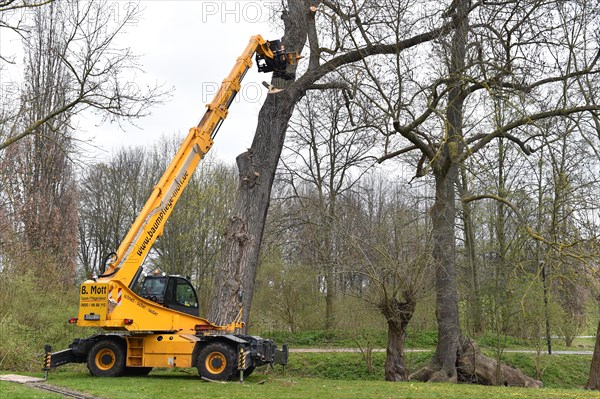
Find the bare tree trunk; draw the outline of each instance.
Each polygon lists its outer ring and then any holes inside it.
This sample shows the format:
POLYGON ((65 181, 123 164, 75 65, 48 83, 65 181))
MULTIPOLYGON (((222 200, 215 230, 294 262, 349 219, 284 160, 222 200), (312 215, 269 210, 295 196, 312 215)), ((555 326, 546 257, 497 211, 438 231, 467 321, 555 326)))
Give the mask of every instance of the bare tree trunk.
POLYGON ((458 1, 453 17, 456 21, 455 30, 450 46, 450 57, 449 72, 451 77, 446 114, 446 135, 443 147, 432 162, 432 169, 435 180, 435 200, 431 210, 433 246, 433 257, 436 270, 435 276, 436 298, 436 317, 438 325, 438 341, 435 354, 430 364, 412 375, 411 378, 422 381, 441 382, 476 381, 491 384, 501 384, 540 387, 542 383, 527 376, 517 369, 511 368, 481 354, 472 341, 462 336, 459 321, 456 269, 455 221, 456 217, 455 194, 454 188, 458 177, 458 161, 464 149, 463 121, 463 109, 466 96, 461 79, 465 65, 467 36, 469 28, 468 17, 469 1, 458 1))
POLYGON ((456 273, 455 269, 456 259, 455 236, 455 200, 454 183, 457 176, 457 166, 453 163, 445 175, 436 174, 436 199, 431 211, 433 242, 433 257, 436 267, 435 282, 436 292, 436 317, 438 325, 438 341, 433 361, 438 371, 439 376, 431 376, 429 380, 440 381, 457 381, 456 366, 459 348, 460 332, 458 309, 458 297, 456 285, 456 273))
POLYGON ((208 315, 209 319, 218 324, 226 324, 234 320, 238 313, 240 296, 244 311, 243 320, 247 322, 253 293, 255 272, 258 264, 258 258, 275 171, 282 148, 288 121, 295 104, 285 92, 268 95, 259 115, 257 131, 251 148, 236 158, 240 177, 240 185, 234 213, 229 222, 225 237, 225 245, 222 268, 217 272, 218 292, 213 298, 208 315))
MULTIPOLYGON (((209 308, 208 319, 218 324, 226 324, 234 320, 238 315, 240 301, 243 308, 243 321, 248 323, 253 293, 259 253, 275 173, 284 142, 287 126, 293 110, 302 93, 286 90, 275 94, 269 94, 259 113, 256 131, 251 148, 236 158, 240 179, 235 209, 226 231, 222 267, 217 273, 216 280, 217 286, 209 308)), ((308 0, 289 1, 287 10, 282 15, 285 26, 285 34, 282 40, 288 51, 301 51, 306 41, 308 21, 310 12, 308 0)), ((274 86, 281 88, 289 87, 289 83, 278 80, 274 86)))
POLYGON ((427 379, 431 381, 457 381, 457 372, 456 368, 461 336, 458 311, 458 297, 456 279, 455 219, 456 215, 454 186, 457 181, 458 171, 457 157, 462 139, 462 118, 465 95, 459 77, 464 67, 466 50, 466 41, 468 30, 468 1, 461 1, 457 6, 455 18, 457 22, 450 49, 451 56, 449 69, 452 80, 446 113, 447 129, 444 151, 439 160, 435 161, 433 171, 435 179, 435 200, 431 210, 433 245, 433 255, 436 271, 435 277, 436 297, 436 317, 438 325, 438 342, 432 364, 436 371, 427 379))
MULTIPOLYGON (((325 300, 326 304, 325 309, 325 329, 329 330, 334 327, 334 299, 335 295, 334 286, 334 277, 332 271, 328 270, 325 274, 325 278, 326 292, 325 300)), ((332 265, 330 264, 326 266, 331 269, 332 265)))
POLYGON ((600 390, 600 319, 599 321, 596 336, 595 347, 593 356, 590 368, 590 374, 588 382, 586 386, 587 389, 600 390))

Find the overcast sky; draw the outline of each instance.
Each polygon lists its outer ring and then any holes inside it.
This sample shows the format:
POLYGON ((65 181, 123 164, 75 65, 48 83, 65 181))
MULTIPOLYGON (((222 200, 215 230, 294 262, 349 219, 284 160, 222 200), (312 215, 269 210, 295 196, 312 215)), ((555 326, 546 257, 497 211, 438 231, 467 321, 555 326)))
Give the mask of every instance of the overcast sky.
MULTIPOLYGON (((155 108, 150 116, 135 123, 141 128, 124 125, 125 131, 109 125, 96 127, 94 123, 81 123, 90 136, 108 151, 121 145, 131 145, 154 142, 163 134, 187 133, 190 127, 195 126, 205 112, 205 104, 210 101, 222 81, 227 75, 252 36, 258 34, 268 39, 275 39, 279 35, 269 22, 272 16, 271 1, 176 1, 142 0, 138 5, 143 9, 141 17, 129 28, 124 41, 117 44, 131 47, 133 51, 141 55, 140 62, 146 73, 145 79, 152 81, 157 80, 174 89, 168 102, 155 108)), ((271 78, 268 74, 259 74, 254 66, 244 80, 241 93, 218 134, 212 152, 221 159, 231 162, 251 144, 258 113, 267 90, 260 83, 271 78)), ((122 9, 133 4, 125 1, 119 1, 114 4, 122 9)))
MULTIPOLYGON (((140 17, 127 27, 127 33, 116 42, 116 47, 129 47, 140 56, 139 62, 145 73, 142 80, 150 83, 159 82, 173 89, 172 95, 166 103, 158 106, 152 110, 152 115, 135 122, 137 127, 125 123, 122 130, 117 126, 106 123, 99 125, 99 120, 90 113, 76 120, 79 130, 76 137, 83 139, 91 139, 92 144, 102 150, 97 152, 91 145, 82 147, 97 156, 108 157, 117 147, 153 143, 164 134, 188 133, 189 128, 196 125, 205 111, 205 104, 211 100, 221 82, 227 75, 252 36, 260 34, 267 39, 278 39, 281 33, 273 23, 273 0, 225 1, 205 1, 143 0, 139 2, 118 0, 110 3, 116 18, 121 17, 127 7, 139 7, 143 10, 140 17)), ((231 107, 229 115, 218 134, 212 152, 226 162, 233 162, 236 156, 250 146, 255 129, 258 112, 266 94, 266 89, 261 85, 261 81, 270 81, 270 75, 258 73, 254 65, 244 80, 241 93, 231 107)), ((2 33, 2 51, 14 49, 19 39, 2 33)), ((4 72, 3 82, 18 79, 15 72, 9 77, 4 72)), ((17 51, 13 51, 17 61, 22 60, 17 51)))

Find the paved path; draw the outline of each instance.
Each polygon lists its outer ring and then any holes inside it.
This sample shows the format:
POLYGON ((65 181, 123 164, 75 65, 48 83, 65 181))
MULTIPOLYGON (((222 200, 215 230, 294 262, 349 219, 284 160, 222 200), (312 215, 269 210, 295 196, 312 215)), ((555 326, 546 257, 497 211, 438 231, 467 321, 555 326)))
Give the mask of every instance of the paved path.
MULTIPOLYGON (((563 355, 593 355, 593 351, 579 350, 554 350, 553 349, 552 354, 563 355)), ((504 350, 504 352, 509 353, 532 353, 534 354, 538 352, 534 350, 504 350)), ((547 351, 542 351, 541 354, 547 355, 547 351)))
MULTIPOLYGON (((361 352, 360 348, 291 348, 288 350, 292 353, 348 353, 361 352)), ((556 350, 551 353, 559 355, 592 355, 594 351, 582 350, 556 350)), ((538 351, 532 350, 510 350, 508 349, 503 352, 510 353, 529 353, 534 354, 538 351)), ((433 349, 405 349, 405 352, 409 353, 418 352, 433 352, 433 349)), ((387 349, 379 348, 374 348, 372 352, 385 352, 387 349)), ((547 354, 544 350, 540 354, 547 354)))

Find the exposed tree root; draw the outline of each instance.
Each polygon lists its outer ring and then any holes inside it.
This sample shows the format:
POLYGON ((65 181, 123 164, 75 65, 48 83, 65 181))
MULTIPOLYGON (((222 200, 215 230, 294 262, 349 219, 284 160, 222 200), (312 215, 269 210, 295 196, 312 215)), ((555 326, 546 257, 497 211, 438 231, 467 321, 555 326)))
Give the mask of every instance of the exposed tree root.
POLYGON ((541 381, 535 379, 528 376, 518 369, 502 363, 498 364, 496 359, 483 355, 475 343, 468 339, 463 339, 457 355, 456 370, 444 370, 437 367, 434 361, 430 364, 414 373, 409 378, 413 380, 432 382, 463 382, 474 383, 484 385, 498 385, 539 388, 543 385, 541 381))

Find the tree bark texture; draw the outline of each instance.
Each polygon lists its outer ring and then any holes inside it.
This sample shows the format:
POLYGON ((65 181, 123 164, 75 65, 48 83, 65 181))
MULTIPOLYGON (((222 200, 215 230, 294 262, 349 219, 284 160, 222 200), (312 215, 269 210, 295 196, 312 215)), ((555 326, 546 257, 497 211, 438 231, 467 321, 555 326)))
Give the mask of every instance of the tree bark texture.
POLYGON ((460 76, 464 67, 468 26, 468 1, 461 1, 457 7, 456 14, 457 24, 450 47, 449 73, 451 77, 446 114, 446 139, 438 158, 432 161, 433 171, 435 179, 435 200, 431 210, 433 246, 433 258, 435 263, 436 311, 436 318, 438 325, 438 342, 432 364, 437 371, 428 379, 435 381, 457 381, 457 359, 461 335, 459 321, 456 276, 455 220, 456 216, 455 197, 455 186, 458 176, 458 153, 463 141, 462 122, 463 108, 465 97, 460 76))
POLYGON ((484 385, 497 385, 540 388, 543 384, 539 381, 525 375, 518 369, 502 363, 498 364, 497 360, 481 354, 479 349, 475 343, 468 339, 463 339, 461 344, 458 366, 458 380, 462 382, 469 382, 484 385), (500 373, 496 372, 499 368, 500 373))
MULTIPOLYGON (((275 87, 284 88, 284 91, 268 95, 261 109, 253 142, 249 150, 239 155, 236 160, 240 179, 235 208, 226 231, 222 266, 217 273, 215 288, 208 314, 208 319, 217 324, 223 325, 232 322, 239 314, 240 298, 243 311, 242 320, 247 323, 249 318, 259 254, 274 176, 283 146, 288 123, 295 105, 304 93, 294 90, 288 90, 293 83, 277 79, 273 81, 275 87)), ((306 0, 300 1, 289 1, 288 6, 282 15, 285 27, 285 34, 282 40, 288 51, 301 51, 305 44, 307 35, 307 20, 310 15, 310 2, 306 0)))
POLYGON ((456 367, 459 342, 461 334, 459 325, 458 302, 458 296, 456 284, 456 273, 455 269, 456 257, 454 222, 456 213, 454 185, 457 174, 457 166, 452 164, 446 174, 436 173, 435 179, 436 187, 436 198, 431 211, 433 243, 433 257, 435 264, 436 310, 436 318, 438 325, 438 341, 433 361, 441 375, 433 377, 436 380, 447 380, 455 382, 457 378, 456 367))
MULTIPOLYGON (((334 328, 334 324, 335 320, 334 315, 334 298, 335 300, 334 276, 332 270, 327 270, 325 276, 326 293, 325 300, 326 304, 325 309, 325 329, 329 330, 334 328)), ((332 265, 327 265, 328 268, 332 268, 332 265)))
POLYGON ((585 388, 596 390, 600 390, 600 319, 598 325, 596 336, 595 347, 593 356, 590 368, 590 374, 588 382, 585 388))

